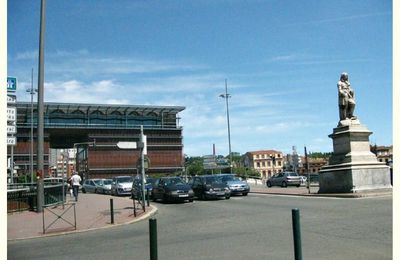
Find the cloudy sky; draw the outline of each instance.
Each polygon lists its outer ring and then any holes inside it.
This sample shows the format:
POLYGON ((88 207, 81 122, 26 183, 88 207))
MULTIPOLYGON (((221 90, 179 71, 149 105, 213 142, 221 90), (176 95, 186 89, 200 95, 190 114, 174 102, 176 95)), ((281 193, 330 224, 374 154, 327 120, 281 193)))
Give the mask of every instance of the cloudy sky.
MULTIPOLYGON (((45 78, 45 101, 59 102, 147 105, 174 105, 187 107, 180 115, 184 138, 184 153, 191 156, 211 154, 214 143, 218 154, 228 154, 228 139, 225 100, 219 97, 225 90, 225 78, 228 85, 232 151, 241 153, 263 149, 274 149, 289 153, 294 145, 301 154, 305 145, 309 151, 332 152, 332 141, 328 136, 339 121, 336 84, 342 71, 346 71, 356 94, 356 115, 373 133, 370 137, 371 144, 392 145, 392 1, 357 0, 351 1, 323 0, 292 1, 288 0, 168 0, 71 1, 61 0, 48 0, 46 7, 45 78)), ((8 1, 8 75, 18 77, 17 99, 21 101, 31 101, 26 89, 31 86, 31 70, 35 71, 33 85, 37 87, 38 52, 40 0, 8 1)))

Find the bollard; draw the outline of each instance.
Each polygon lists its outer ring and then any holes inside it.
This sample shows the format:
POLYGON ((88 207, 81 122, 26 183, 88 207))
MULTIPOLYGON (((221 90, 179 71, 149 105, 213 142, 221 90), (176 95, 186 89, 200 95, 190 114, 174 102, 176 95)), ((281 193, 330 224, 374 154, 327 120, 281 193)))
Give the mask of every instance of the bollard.
POLYGON ((299 209, 297 208, 293 209, 292 210, 292 220, 293 230, 294 248, 295 260, 302 260, 302 254, 301 239, 300 220, 300 216, 299 209))
POLYGON ((149 188, 147 188, 146 198, 147 200, 147 205, 149 208, 150 204, 150 200, 149 196, 150 198, 149 192, 149 188))
POLYGON ((158 259, 157 238, 157 220, 153 218, 149 219, 149 230, 150 248, 150 260, 156 260, 158 259))
POLYGON ((111 217, 111 224, 114 224, 114 213, 113 204, 113 200, 114 199, 110 198, 110 211, 111 215, 110 213, 111 217))
POLYGON ((137 214, 136 213, 136 207, 135 198, 133 198, 133 210, 134 216, 135 218, 137 214))

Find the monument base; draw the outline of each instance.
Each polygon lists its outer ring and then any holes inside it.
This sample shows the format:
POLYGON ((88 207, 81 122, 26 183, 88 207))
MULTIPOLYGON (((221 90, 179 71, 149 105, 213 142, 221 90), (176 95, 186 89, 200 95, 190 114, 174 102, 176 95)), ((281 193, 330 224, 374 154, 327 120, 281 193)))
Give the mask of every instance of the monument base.
POLYGON ((353 193, 375 191, 387 191, 392 189, 390 178, 390 171, 388 166, 377 162, 378 163, 355 164, 349 163, 325 166, 319 173, 319 189, 318 193, 353 193))

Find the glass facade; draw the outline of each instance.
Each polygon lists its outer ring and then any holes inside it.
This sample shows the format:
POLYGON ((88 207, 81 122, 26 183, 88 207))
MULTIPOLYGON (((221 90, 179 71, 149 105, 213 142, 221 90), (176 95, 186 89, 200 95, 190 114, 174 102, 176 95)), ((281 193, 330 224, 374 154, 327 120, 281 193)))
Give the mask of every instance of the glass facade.
MULTIPOLYGON (((173 108, 169 108, 167 112, 163 111, 168 107, 140 107, 140 109, 136 107, 124 107, 113 105, 99 105, 69 104, 70 105, 63 104, 67 107, 62 107, 59 105, 45 105, 44 122, 46 127, 66 127, 71 126, 94 127, 136 128, 142 125, 146 128, 177 128, 178 119, 176 114, 184 109, 180 107, 173 108)), ((31 122, 35 125, 37 124, 37 110, 35 109, 32 116, 30 108, 30 102, 17 105, 18 112, 17 123, 20 126, 30 126, 31 122)))

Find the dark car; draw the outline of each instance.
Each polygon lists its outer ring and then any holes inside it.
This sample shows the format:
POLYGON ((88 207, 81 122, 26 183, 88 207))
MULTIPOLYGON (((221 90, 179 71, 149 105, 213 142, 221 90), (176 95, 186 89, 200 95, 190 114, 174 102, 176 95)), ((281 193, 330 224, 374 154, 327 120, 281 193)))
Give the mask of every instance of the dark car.
MULTIPOLYGON (((141 178, 135 178, 132 185, 132 198, 137 199, 141 199, 142 197, 142 182, 141 178)), ((145 188, 146 198, 147 196, 147 191, 150 199, 151 197, 152 199, 152 193, 154 182, 157 180, 154 178, 146 177, 148 178, 145 178, 145 188)))
POLYGON ((223 182, 228 186, 230 190, 232 195, 235 194, 240 194, 246 197, 250 190, 250 187, 247 182, 243 181, 240 177, 235 176, 235 174, 219 174, 219 176, 221 176, 223 182))
POLYGON ((268 180, 266 184, 268 187, 277 186, 285 187, 290 186, 295 186, 300 187, 301 182, 301 178, 300 177, 297 173, 293 172, 283 172, 276 174, 270 178, 268 180))
POLYGON ((193 202, 194 193, 190 186, 186 183, 179 177, 163 177, 155 181, 152 192, 152 197, 153 201, 160 199, 164 202, 169 201, 182 201, 189 200, 189 202, 193 202))
POLYGON ((217 175, 204 175, 200 176, 195 176, 191 181, 192 188, 196 197, 203 200, 206 199, 218 198, 222 198, 229 199, 231 195, 231 192, 227 184, 222 181, 222 177, 217 175))

